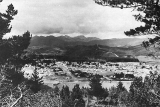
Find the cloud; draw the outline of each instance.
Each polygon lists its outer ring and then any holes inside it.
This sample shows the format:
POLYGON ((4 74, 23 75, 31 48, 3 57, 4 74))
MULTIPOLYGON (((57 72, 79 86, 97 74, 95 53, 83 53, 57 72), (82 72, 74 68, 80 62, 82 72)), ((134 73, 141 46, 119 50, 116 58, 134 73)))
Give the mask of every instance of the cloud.
POLYGON ((49 27, 45 28, 41 27, 43 28, 36 29, 38 30, 32 31, 36 34, 48 34, 61 33, 63 29, 64 28, 52 28, 54 27, 48 28, 49 27))
POLYGON ((40 34, 60 34, 58 35, 67 34, 71 35, 78 34, 82 34, 88 36, 94 36, 102 38, 111 38, 111 36, 119 38, 121 37, 125 37, 124 33, 123 32, 130 29, 140 25, 140 23, 136 21, 135 20, 133 16, 133 12, 131 12, 131 9, 122 9, 124 10, 107 7, 102 6, 95 4, 93 0, 47 0, 49 1, 39 0, 7 0, 8 1, 4 1, 4 5, 3 6, 12 2, 16 9, 18 9, 18 15, 14 18, 16 19, 12 22, 13 28, 11 34, 21 34, 27 30, 28 30, 33 34, 35 35, 40 34))

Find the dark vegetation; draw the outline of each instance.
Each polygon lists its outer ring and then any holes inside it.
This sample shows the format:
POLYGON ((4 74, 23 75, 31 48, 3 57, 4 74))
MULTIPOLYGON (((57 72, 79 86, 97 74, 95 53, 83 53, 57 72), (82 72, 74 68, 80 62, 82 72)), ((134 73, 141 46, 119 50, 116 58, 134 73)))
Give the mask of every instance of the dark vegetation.
POLYGON ((114 73, 114 77, 111 79, 123 81, 128 80, 132 80, 136 77, 132 74, 125 74, 123 72, 119 73, 114 73))
MULTIPOLYGON (((147 50, 141 46, 140 45, 144 40, 145 39, 140 39, 140 40, 137 44, 134 40, 130 39, 132 40, 125 39, 123 40, 115 39, 106 41, 103 43, 112 43, 107 45, 95 42, 94 44, 84 43, 80 44, 72 43, 69 45, 59 46, 55 43, 56 44, 51 44, 54 43, 54 38, 53 41, 49 44, 51 45, 42 45, 38 42, 37 41, 37 45, 32 45, 26 50, 33 52, 31 51, 38 53, 38 54, 51 55, 64 55, 64 57, 67 53, 67 55, 73 51, 73 55, 75 56, 80 50, 77 49, 81 49, 84 51, 80 52, 80 53, 79 57, 80 56, 85 53, 82 52, 86 51, 88 55, 89 53, 88 51, 90 47, 92 49, 96 48, 97 44, 99 48, 103 50, 102 56, 104 57, 108 56, 111 57, 115 56, 112 54, 108 54, 110 53, 114 53, 120 57, 123 57, 129 55, 134 56, 145 55, 149 54, 147 50), (129 44, 130 42, 134 42, 133 44, 135 43, 135 45, 120 45, 122 43, 126 43, 126 40, 129 44), (114 44, 116 45, 118 46, 114 46, 114 44), (109 53, 107 53, 108 51, 109 53), (119 42, 121 43, 118 43, 119 42)), ((31 45, 33 43, 34 41, 31 41, 31 45)), ((92 55, 92 56, 96 53, 94 53, 90 55, 92 55)))
POLYGON ((83 72, 79 70, 74 71, 70 70, 70 71, 75 77, 88 78, 92 77, 93 75, 89 73, 83 72))
MULTIPOLYGON (((150 53, 154 56, 158 51, 159 53, 160 34, 160 1, 158 0, 94 0, 97 4, 105 6, 109 6, 112 8, 118 8, 123 9, 128 8, 132 8, 136 11, 139 11, 144 13, 144 15, 138 14, 134 15, 134 16, 136 20, 144 23, 146 25, 138 27, 134 28, 136 29, 131 29, 128 31, 123 32, 128 36, 133 36, 146 35, 150 34, 150 35, 154 34, 157 35, 153 38, 149 38, 148 40, 142 42, 142 46, 147 49, 148 52, 150 48, 151 50, 159 48, 157 49, 155 53, 150 53)), ((159 95, 159 90, 160 89, 156 90, 159 86, 159 75, 156 73, 151 73, 151 74, 148 78, 147 76, 143 82, 142 79, 143 78, 135 78, 131 85, 128 100, 129 101, 131 101, 127 103, 130 104, 132 104, 132 107, 153 107, 160 106, 159 103, 160 98, 159 95), (154 84, 154 88, 153 86, 154 84), (155 98, 156 96, 156 100, 155 98)), ((127 105, 127 106, 128 107, 130 105, 127 105)))
MULTIPOLYGON (((3 39, 3 37, 5 34, 10 32, 12 27, 10 24, 14 17, 18 12, 19 11, 15 10, 13 5, 11 3, 8 7, 8 8, 5 13, 0 13, 0 56, 0 70, 1 68, 0 75, 0 106, 3 107, 11 107, 15 106, 18 101, 23 97, 23 92, 28 88, 23 88, 26 86, 28 86, 27 81, 32 86, 27 89, 30 89, 35 92, 41 91, 40 90, 40 88, 36 89, 32 87, 35 86, 41 86, 41 78, 35 76, 38 74, 34 73, 33 75, 33 79, 26 79, 24 76, 23 72, 21 72, 21 68, 23 67, 25 63, 25 59, 23 59, 23 55, 25 54, 25 51, 23 50, 27 49, 30 43, 30 40, 32 36, 29 31, 25 32, 22 36, 18 35, 19 36, 14 36, 8 39, 3 39), (39 84, 35 84, 36 81, 39 84)), ((0 1, 1 3, 2 1, 2 0, 0 1)))
MULTIPOLYGON (((22 36, 14 36, 8 39, 2 39, 5 34, 10 32, 12 28, 10 24, 14 17, 19 11, 15 10, 13 5, 11 3, 5 13, 0 13, 0 59, 0 66, 1 70, 0 75, 0 106, 3 107, 38 107, 46 107, 50 106, 61 107, 86 107, 90 105, 96 106, 100 104, 117 106, 138 107, 153 107, 160 106, 159 102, 160 98, 160 75, 156 72, 151 74, 143 80, 141 77, 135 77, 128 92, 120 81, 116 87, 112 87, 109 89, 104 89, 100 81, 100 77, 96 75, 91 78, 90 83, 90 88, 84 88, 80 89, 79 85, 75 85, 72 91, 70 91, 68 86, 63 86, 61 90, 57 88, 54 89, 54 91, 48 87, 43 86, 42 78, 39 77, 37 71, 34 72, 32 78, 28 79, 24 78, 23 73, 24 72, 20 72, 21 68, 25 64, 25 60, 29 60, 26 62, 33 61, 33 64, 36 64, 36 61, 32 60, 32 55, 28 58, 29 57, 24 55, 27 54, 23 51, 29 46, 30 40, 32 36, 29 31, 25 32, 22 36), (92 101, 95 101, 95 103, 91 104, 92 101)), ((160 17, 159 0, 148 0, 146 1, 142 0, 136 1, 138 0, 128 0, 130 1, 122 0, 111 0, 113 1, 107 0, 99 0, 94 2, 104 6, 103 1, 107 7, 108 6, 117 7, 122 9, 124 8, 137 7, 137 10, 142 11, 146 14, 144 17, 140 15, 135 15, 135 18, 145 23, 145 26, 136 28, 124 33, 129 36, 140 34, 146 34, 155 33, 159 35, 160 24, 160 17), (121 6, 120 3, 126 4, 126 7, 121 6), (153 30, 150 29, 153 28, 153 30)), ((100 48, 94 46, 87 50, 87 54, 81 53, 80 58, 83 55, 88 58, 87 55, 89 55, 93 56, 90 58, 99 58, 102 52, 100 48), (90 53, 91 49, 98 50, 93 53, 90 53)), ((149 39, 149 41, 144 41, 142 45, 146 48, 155 44, 159 44, 159 36, 158 36, 153 39, 149 39)), ((119 77, 123 76, 121 74, 119 75, 115 74, 119 77)))
POLYGON ((42 77, 37 76, 39 75, 39 74, 36 69, 35 69, 33 73, 31 78, 26 82, 28 88, 30 89, 35 93, 36 93, 41 90, 41 85, 42 87, 43 83, 42 77))
MULTIPOLYGON (((39 54, 35 51, 34 53, 28 54, 28 57, 30 57, 30 59, 56 59, 60 61, 78 62, 86 62, 84 61, 93 62, 99 61, 114 62, 139 62, 138 59, 135 58, 134 55, 128 55, 127 52, 128 51, 129 53, 130 49, 121 47, 121 48, 118 49, 113 47, 112 48, 107 46, 98 45, 88 46, 82 45, 78 45, 76 46, 69 46, 65 48, 65 52, 64 53, 60 55, 48 54, 39 54)), ((133 49, 134 51, 134 48, 133 49)))
MULTIPOLYGON (((57 94, 59 94, 62 100, 62 106, 66 106, 73 107, 78 107, 97 106, 101 106, 99 105, 108 106, 106 105, 111 106, 120 107, 118 106, 127 107, 153 107, 160 106, 158 97, 156 95, 150 86, 153 86, 151 85, 152 77, 151 79, 152 76, 156 76, 158 75, 152 74, 151 75, 151 77, 150 77, 146 77, 144 81, 143 82, 141 77, 136 77, 131 84, 130 89, 127 91, 122 82, 118 82, 117 86, 115 88, 114 86, 108 89, 107 88, 103 88, 101 82, 100 78, 98 75, 94 75, 91 79, 90 82, 90 88, 84 88, 83 86, 81 89, 77 83, 74 87, 74 88, 70 91, 68 86, 63 86, 62 89, 59 89, 56 85, 55 89, 54 89, 57 94), (94 102, 96 103, 91 103, 94 102)), ((159 74, 158 76, 154 82, 156 82, 155 88, 157 88, 160 86, 157 83, 159 78, 159 74)), ((156 90, 158 91, 160 89, 156 90)))
POLYGON ((129 8, 134 8, 134 10, 139 11, 144 13, 145 15, 138 14, 134 15, 135 19, 138 21, 145 23, 145 25, 144 26, 136 27, 135 29, 131 29, 128 31, 123 32, 128 36, 134 36, 143 35, 154 34, 158 35, 154 38, 148 38, 150 39, 142 42, 142 46, 144 46, 146 48, 152 47, 159 44, 160 36, 159 38, 160 22, 160 5, 159 0, 127 0, 98 0, 94 0, 97 4, 105 6, 111 6, 113 8, 118 8, 122 9, 129 8))

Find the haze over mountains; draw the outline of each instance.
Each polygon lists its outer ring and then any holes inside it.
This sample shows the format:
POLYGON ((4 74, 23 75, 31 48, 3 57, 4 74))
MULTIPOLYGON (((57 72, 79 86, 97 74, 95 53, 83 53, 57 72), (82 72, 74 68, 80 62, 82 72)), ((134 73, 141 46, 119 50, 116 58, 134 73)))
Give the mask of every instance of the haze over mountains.
POLYGON ((144 40, 148 40, 145 38, 130 38, 112 39, 101 39, 94 37, 86 37, 82 35, 76 37, 72 37, 65 35, 66 36, 61 36, 57 37, 53 36, 45 36, 47 37, 41 36, 34 36, 31 40, 31 41, 30 45, 28 49, 36 52, 42 54, 61 55, 73 56, 78 57, 84 57, 82 56, 89 57, 112 57, 122 57, 131 56, 133 57, 143 55, 147 55, 148 53, 148 52, 145 48, 141 46, 141 44, 144 40))
POLYGON ((137 38, 129 38, 113 39, 101 39, 94 37, 86 37, 82 35, 75 37, 71 37, 66 35, 64 36, 58 36, 60 37, 50 36, 45 37, 43 36, 35 36, 31 39, 31 43, 30 46, 47 46, 52 47, 57 46, 61 47, 65 46, 82 45, 95 45, 95 44, 107 46, 112 47, 116 47, 133 46, 139 45, 145 40, 147 39, 137 38))

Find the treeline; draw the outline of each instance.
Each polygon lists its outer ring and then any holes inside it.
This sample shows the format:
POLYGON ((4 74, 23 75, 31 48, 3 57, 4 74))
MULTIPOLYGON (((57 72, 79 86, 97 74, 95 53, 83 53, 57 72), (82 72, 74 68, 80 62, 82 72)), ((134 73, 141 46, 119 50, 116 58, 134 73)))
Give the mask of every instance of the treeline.
MULTIPOLYGON (((58 85, 53 88, 46 87, 46 88, 41 84, 42 82, 37 79, 34 81, 36 79, 32 79, 32 84, 29 85, 31 92, 24 93, 24 96, 17 102, 16 107, 28 107, 29 105, 33 107, 38 107, 36 106, 42 107, 47 106, 72 107, 87 107, 104 106, 125 107, 156 107, 160 106, 159 100, 160 100, 159 94, 160 88, 159 82, 160 78, 160 75, 159 75, 155 73, 149 77, 145 77, 144 81, 143 78, 139 77, 135 77, 128 91, 124 86, 122 82, 118 82, 117 86, 113 86, 110 88, 103 88, 102 85, 101 81, 100 76, 96 75, 92 76, 89 82, 89 87, 81 87, 77 84, 71 89, 70 90, 68 86, 63 86, 62 88, 58 88, 58 85)), ((33 77, 35 78, 37 77, 37 73, 35 72, 33 77)))
POLYGON ((130 58, 116 57, 103 57, 99 58, 95 59, 97 58, 82 57, 71 56, 63 55, 41 55, 35 54, 32 54, 25 56, 26 60, 41 59, 55 59, 59 61, 63 61, 74 62, 139 62, 139 60, 135 58, 130 58))
MULTIPOLYGON (((138 59, 129 57, 123 58, 125 57, 116 57, 115 54, 116 53, 119 55, 119 54, 124 55, 125 55, 127 54, 123 51, 116 51, 115 53, 115 49, 114 49, 112 54, 111 52, 111 55, 105 54, 108 53, 110 51, 110 47, 99 45, 86 46, 84 45, 79 45, 75 46, 70 46, 66 47, 66 51, 61 55, 57 55, 45 54, 41 55, 43 54, 35 54, 35 55, 31 53, 29 56, 33 58, 37 57, 39 59, 56 59, 60 61, 66 61, 77 62, 92 61, 96 61, 103 60, 109 62, 107 61, 114 62, 138 62, 138 59)), ((123 48, 122 50, 124 50, 123 48)))
MULTIPOLYGON (((60 90, 57 86, 54 88, 54 92, 58 95, 59 95, 62 101, 62 107, 78 107, 105 106, 124 107, 156 107, 160 106, 159 99, 160 101, 160 97, 158 97, 158 93, 160 90, 158 87, 159 87, 159 83, 151 83, 151 82, 153 78, 151 77, 145 77, 144 81, 143 78, 139 77, 136 77, 131 84, 131 85, 128 91, 124 86, 122 82, 118 82, 117 86, 113 86, 110 88, 103 88, 99 77, 95 75, 91 79, 88 88, 84 87, 80 87, 77 83, 71 91, 68 86, 63 86, 60 90), (156 88, 152 88, 152 85, 154 84, 156 88)), ((160 77, 159 74, 158 76, 155 80, 155 82, 158 82, 160 77)), ((151 75, 155 77, 155 74, 153 74, 151 75)))
POLYGON ((114 73, 114 79, 121 79, 121 78, 134 79, 135 78, 134 74, 125 74, 122 72, 120 73, 114 73))
POLYGON ((129 58, 115 57, 105 57, 107 58, 103 58, 108 62, 139 62, 139 60, 135 58, 129 58))
MULTIPOLYGON (((80 88, 78 84, 74 86, 74 88, 70 91, 68 86, 63 86, 61 90, 60 91, 58 87, 55 88, 57 94, 60 95, 61 100, 62 98, 63 106, 61 107, 81 107, 100 106, 105 106, 124 107, 156 107, 160 106, 159 99, 160 101, 160 97, 158 97, 158 93, 156 93, 160 91, 159 87, 159 83, 154 83, 152 84, 151 82, 153 78, 147 77, 144 80, 140 77, 136 77, 132 83, 128 91, 125 87, 124 87, 122 82, 120 82, 116 85, 118 86, 112 86, 111 88, 107 89, 108 88, 103 88, 101 82, 100 83, 100 78, 95 75, 95 76, 91 78, 89 86, 91 87, 89 88, 83 88, 85 87, 80 88), (151 88, 153 84, 154 84, 156 88, 151 88)), ((160 77, 159 74, 155 81, 156 82, 158 82, 160 77)), ((154 76, 155 76, 155 74, 151 75, 154 76)))

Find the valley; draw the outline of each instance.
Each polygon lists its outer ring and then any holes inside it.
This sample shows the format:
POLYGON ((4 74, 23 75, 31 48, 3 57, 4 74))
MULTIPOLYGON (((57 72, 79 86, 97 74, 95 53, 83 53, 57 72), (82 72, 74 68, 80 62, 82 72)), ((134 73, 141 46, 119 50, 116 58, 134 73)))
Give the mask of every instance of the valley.
POLYGON ((60 89, 65 85, 69 86, 69 87, 71 91, 75 84, 79 84, 81 88, 84 87, 89 88, 89 81, 91 77, 95 75, 99 75, 101 79, 102 86, 105 88, 110 88, 117 85, 118 81, 121 81, 124 85, 128 91, 131 84, 131 83, 135 77, 143 77, 143 82, 145 78, 145 77, 150 75, 150 72, 155 72, 159 71, 160 67, 158 64, 153 64, 145 62, 104 62, 80 62, 60 61, 56 61, 52 59, 40 59, 42 60, 37 60, 37 65, 35 66, 29 64, 25 65, 22 69, 25 73, 25 77, 30 78, 35 68, 36 68, 39 73, 39 77, 43 77, 44 84, 49 86, 53 88, 57 85, 60 89))
POLYGON ((103 57, 115 57, 115 55, 119 57, 134 57, 142 55, 148 55, 149 53, 145 48, 141 46, 141 43, 147 39, 137 38, 133 38, 115 39, 108 39, 104 40, 92 37, 92 38, 81 36, 78 36, 73 38, 68 36, 62 36, 58 37, 50 36, 45 37, 41 36, 36 36, 31 39, 31 42, 27 50, 27 51, 32 52, 33 52, 44 55, 58 55, 76 57, 82 57, 80 56, 92 58, 96 57, 100 58, 100 56, 103 57), (80 38, 81 37, 81 39, 76 39, 79 38, 80 38))

